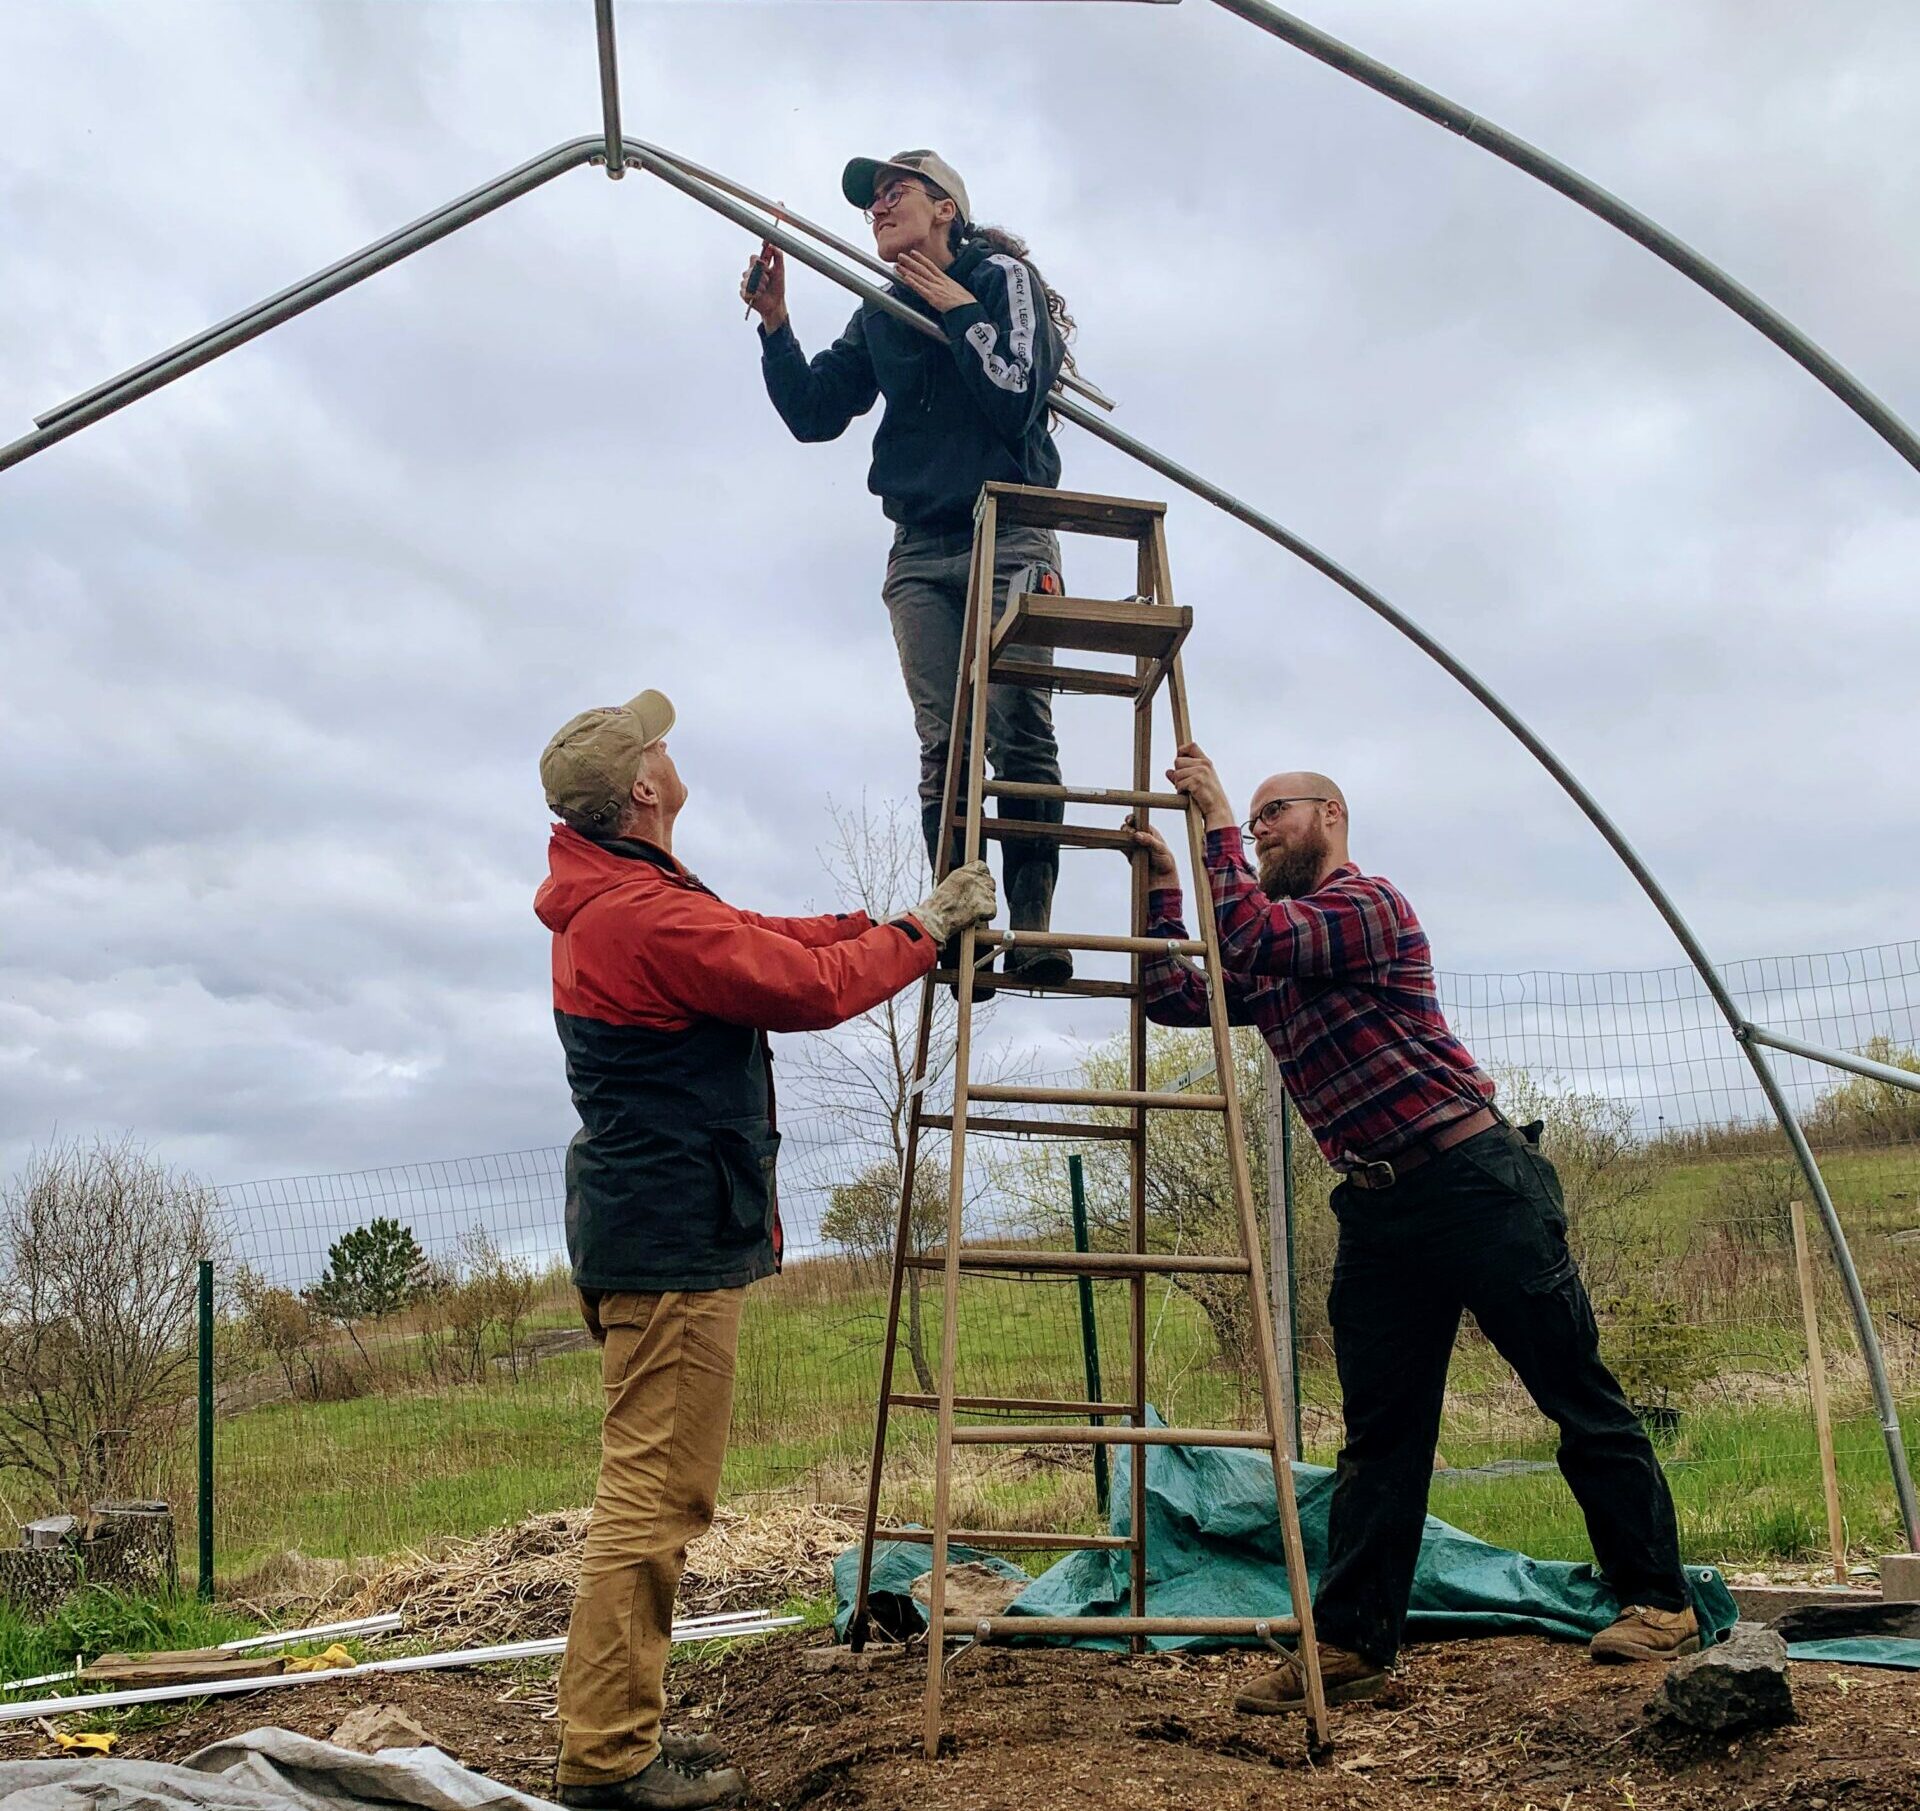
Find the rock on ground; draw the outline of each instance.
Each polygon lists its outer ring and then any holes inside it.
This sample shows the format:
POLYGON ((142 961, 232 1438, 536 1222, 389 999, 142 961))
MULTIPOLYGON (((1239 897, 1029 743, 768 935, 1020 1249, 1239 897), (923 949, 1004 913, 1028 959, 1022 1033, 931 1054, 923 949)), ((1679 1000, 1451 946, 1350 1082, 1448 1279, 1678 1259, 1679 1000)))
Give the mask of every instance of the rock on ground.
POLYGON ((1775 1727, 1794 1721, 1795 1709, 1787 1674, 1787 1646, 1778 1634, 1763 1625, 1741 1622, 1717 1645, 1672 1663, 1650 1707, 1656 1715, 1670 1718, 1704 1733, 1729 1735, 1753 1728, 1775 1727))

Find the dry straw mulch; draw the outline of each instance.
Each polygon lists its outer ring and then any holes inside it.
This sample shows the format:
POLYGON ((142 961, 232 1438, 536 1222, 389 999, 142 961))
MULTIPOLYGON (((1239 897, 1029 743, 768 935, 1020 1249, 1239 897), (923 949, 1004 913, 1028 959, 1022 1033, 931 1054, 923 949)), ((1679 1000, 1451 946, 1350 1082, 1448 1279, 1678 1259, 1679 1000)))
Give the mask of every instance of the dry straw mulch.
MULTIPOLYGON (((541 1516, 448 1545, 434 1554, 405 1551, 372 1576, 340 1613, 347 1617, 402 1611, 408 1636, 428 1636, 451 1646, 488 1645, 565 1634, 590 1511, 576 1510, 541 1516)), ((833 1506, 774 1502, 745 1508, 720 1507, 711 1531, 691 1546, 677 1605, 680 1614, 777 1607, 793 1596, 814 1596, 830 1585, 832 1561, 859 1538, 859 1528, 848 1512, 833 1506)))

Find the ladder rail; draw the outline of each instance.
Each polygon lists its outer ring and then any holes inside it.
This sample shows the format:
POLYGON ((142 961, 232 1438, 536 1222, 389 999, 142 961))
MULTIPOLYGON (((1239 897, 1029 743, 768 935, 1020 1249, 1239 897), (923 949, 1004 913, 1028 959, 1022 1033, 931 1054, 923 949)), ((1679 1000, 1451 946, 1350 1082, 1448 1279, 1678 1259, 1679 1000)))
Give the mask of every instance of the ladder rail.
MULTIPOLYGON (((871 1579, 898 1341, 901 1298, 907 1283, 912 1240, 912 1205, 921 1131, 926 1124, 925 1097, 935 1000, 935 977, 931 972, 923 982, 919 1023, 917 1030, 907 1133, 901 1177, 887 1321, 883 1339, 880 1393, 869 1466, 867 1497, 853 1614, 849 1624, 849 1646, 855 1653, 863 1649, 870 1624, 871 1579)), ((947 767, 943 778, 942 823, 949 821, 954 813, 960 761, 960 738, 950 733, 947 767)), ((980 551, 977 539, 969 561, 965 634, 972 630, 980 551)), ((967 663, 963 657, 957 669, 951 723, 957 724, 966 694, 967 663)), ((944 879, 950 864, 950 836, 943 838, 935 855, 935 881, 944 879)))
MULTIPOLYGON (((1129 1532, 1132 1542, 1128 1608, 1135 1619, 1145 1618, 1148 1566, 1146 1448, 1129 1450, 1129 1532)), ((1143 1429, 1147 1422, 1148 1281, 1144 1271, 1130 1282, 1129 1321, 1133 1425, 1143 1429)), ((1131 1116, 1138 1135, 1130 1150, 1129 1217, 1130 1248, 1134 1254, 1144 1255, 1148 1248, 1147 1201, 1147 1109, 1136 1103, 1131 1116)), ((1134 991, 1129 1001, 1128 1064, 1130 1089, 1143 1096, 1148 1088, 1148 1059, 1144 988, 1144 952, 1137 945, 1130 953, 1129 972, 1134 991)), ((1137 690, 1133 721, 1133 790, 1151 790, 1153 719, 1149 693, 1137 690)), ((1144 938, 1147 926, 1148 875, 1146 850, 1136 848, 1131 859, 1129 929, 1134 938, 1144 938)), ((1136 543, 1136 596, 1158 600, 1150 541, 1142 536, 1136 543)), ((1151 665, 1141 657, 1134 662, 1137 689, 1151 665)), ((1129 1644, 1138 1655, 1148 1649, 1145 1634, 1134 1634, 1129 1644)), ((1149 807, 1138 809, 1138 820, 1146 823, 1149 807)))
MULTIPOLYGON (((1259 1248, 1242 1114, 1236 1081, 1217 920, 1205 863, 1205 828, 1199 811, 1186 813, 1189 849, 1204 944, 1218 1085, 1225 1098, 1225 1131, 1243 1252, 1249 1257, 1254 1332, 1279 1517, 1299 1637, 1299 1652, 1311 1744, 1320 1749, 1329 1744, 1331 1731, 1314 1629, 1312 1607, 1291 1469, 1280 1434, 1280 1388, 1279 1369, 1264 1273, 1253 1257, 1259 1248)), ((1168 689, 1176 748, 1193 741, 1182 665, 1176 657, 1169 669, 1168 689)), ((1171 590, 1163 523, 1156 522, 1151 533, 1152 557, 1166 600, 1171 590)))
MULTIPOLYGON (((950 1522, 961 1242, 963 1236, 964 1170, 977 932, 972 924, 962 926, 956 991, 958 1000, 949 1155, 946 1255, 942 1289, 941 1363, 937 1381, 938 1396, 934 1520, 928 1612, 928 1674, 923 1710, 923 1744, 928 1760, 938 1757, 944 1660, 945 1593, 950 1522)), ((987 680, 996 558, 997 501, 988 491, 977 512, 969 619, 973 646, 961 649, 961 695, 969 705, 964 861, 980 859, 989 690, 987 680)), ((959 729, 957 720, 950 731, 949 769, 959 729)), ((948 813, 943 815, 942 835, 950 840, 948 813)))

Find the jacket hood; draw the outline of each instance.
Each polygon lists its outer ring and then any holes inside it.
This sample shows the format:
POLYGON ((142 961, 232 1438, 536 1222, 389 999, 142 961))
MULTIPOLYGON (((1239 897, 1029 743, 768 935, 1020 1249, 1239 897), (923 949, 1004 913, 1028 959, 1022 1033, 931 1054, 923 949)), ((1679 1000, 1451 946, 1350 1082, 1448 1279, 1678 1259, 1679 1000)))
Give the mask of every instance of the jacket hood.
POLYGON ((559 823, 553 827, 549 847, 549 875, 537 891, 533 907, 538 918, 550 931, 561 933, 589 902, 612 889, 650 875, 679 877, 680 870, 669 854, 645 844, 630 841, 612 845, 598 843, 559 823))

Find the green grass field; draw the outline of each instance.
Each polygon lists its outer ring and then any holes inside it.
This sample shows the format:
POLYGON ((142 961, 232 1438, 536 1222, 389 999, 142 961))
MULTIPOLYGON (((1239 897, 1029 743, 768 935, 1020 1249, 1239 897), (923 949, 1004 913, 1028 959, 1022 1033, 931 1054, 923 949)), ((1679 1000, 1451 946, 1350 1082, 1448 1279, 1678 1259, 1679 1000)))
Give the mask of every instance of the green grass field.
MULTIPOLYGON (((283 1552, 365 1559, 591 1500, 600 1405, 597 1352, 554 1349, 513 1375, 496 1362, 483 1383, 428 1388, 409 1355, 416 1335, 399 1321, 371 1339, 387 1380, 380 1391, 341 1401, 289 1401, 266 1362, 233 1351, 221 1383, 256 1405, 222 1415, 217 1428, 215 1529, 221 1579, 231 1580, 283 1552)), ((1677 1375, 1678 1427, 1662 1442, 1691 1558, 1754 1563, 1815 1556, 1826 1538, 1791 1256, 1772 1214, 1776 1159, 1738 1151, 1643 1158, 1647 1185, 1609 1220, 1574 1218, 1592 1244, 1586 1263, 1616 1363, 1636 1350, 1606 1308, 1608 1290, 1673 1304, 1680 1329, 1655 1328, 1649 1376, 1677 1375)), ((838 1259, 804 1260, 753 1293, 745 1327, 724 1496, 795 1490, 822 1501, 857 1503, 864 1488, 886 1299, 881 1266, 838 1259)), ((1554 1469, 1479 1470, 1497 1462, 1550 1462, 1554 1437, 1486 1344, 1469 1333, 1457 1349, 1431 1509, 1480 1537, 1551 1559, 1585 1555, 1585 1531, 1554 1469)), ((1912 1147, 1835 1151, 1826 1160, 1903 1396, 1920 1411, 1920 1244, 1889 1237, 1915 1226, 1920 1160, 1912 1147)), ((1075 1397, 1087 1389, 1075 1284, 971 1279, 963 1286, 960 1393, 1075 1397)), ((1086 1452, 970 1449, 957 1469, 956 1520, 1001 1527, 1091 1527, 1096 1517, 1086 1452)), ((1148 1301, 1148 1396, 1170 1424, 1232 1426, 1253 1417, 1242 1374, 1221 1361, 1214 1331, 1196 1301, 1153 1283, 1148 1301)), ((1851 1546, 1864 1555, 1899 1545, 1884 1455, 1830 1262, 1820 1262, 1822 1313, 1833 1380, 1842 1494, 1851 1546)), ((1338 1395, 1318 1309, 1331 1243, 1323 1204, 1301 1208, 1302 1389, 1308 1457, 1330 1463, 1338 1440, 1338 1395)), ((930 1507, 931 1415, 899 1408, 890 1445, 890 1512, 924 1518, 930 1507)), ((1104 1398, 1127 1397, 1130 1333, 1125 1286, 1094 1286, 1104 1398)), ((564 1290, 544 1292, 525 1330, 550 1335, 572 1323, 564 1290)), ((176 1504, 192 1502, 190 1454, 164 1483, 176 1504)), ((939 1353, 937 1288, 926 1291, 923 1348, 939 1353)), ((903 1353, 894 1387, 917 1389, 903 1353)), ((1908 1418, 1909 1444, 1920 1444, 1920 1417, 1908 1418)))

